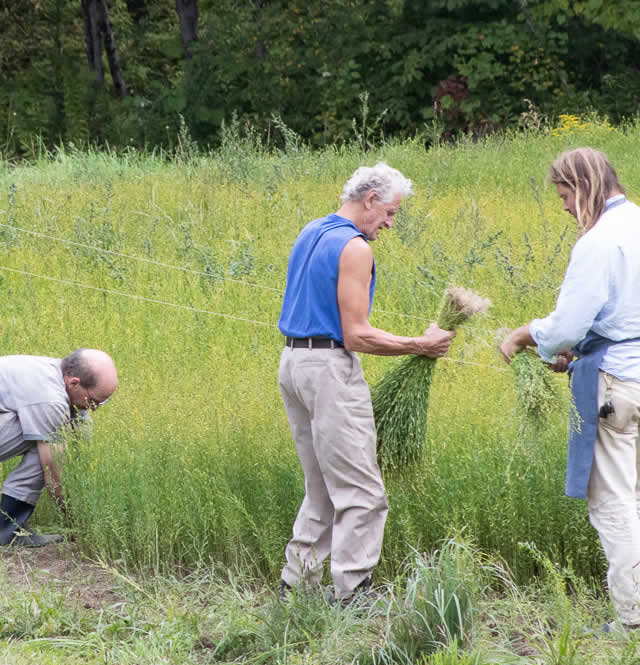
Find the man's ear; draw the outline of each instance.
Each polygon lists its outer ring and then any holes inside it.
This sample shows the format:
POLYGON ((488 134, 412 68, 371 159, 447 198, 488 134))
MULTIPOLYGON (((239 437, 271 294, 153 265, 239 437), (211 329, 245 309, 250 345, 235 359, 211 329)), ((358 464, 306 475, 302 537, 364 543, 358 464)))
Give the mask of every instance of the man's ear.
POLYGON ((82 384, 78 377, 69 377, 68 380, 68 385, 76 387, 82 384))
POLYGON ((369 189, 363 200, 364 205, 366 209, 370 209, 374 203, 378 200, 378 196, 375 189, 369 189))

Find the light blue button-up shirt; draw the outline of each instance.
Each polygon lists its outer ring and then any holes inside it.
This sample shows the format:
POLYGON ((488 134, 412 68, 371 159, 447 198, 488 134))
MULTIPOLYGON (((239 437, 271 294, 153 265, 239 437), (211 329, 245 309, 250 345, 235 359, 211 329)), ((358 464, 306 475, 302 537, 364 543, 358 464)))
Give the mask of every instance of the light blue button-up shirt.
MULTIPOLYGON (((575 243, 554 311, 545 318, 533 320, 530 325, 530 333, 537 345, 540 356, 549 363, 558 352, 572 347, 583 339, 590 329, 602 336, 615 341, 640 337, 640 208, 631 202, 620 195, 607 200, 607 208, 596 224, 575 243)), ((612 345, 607 351, 600 365, 601 369, 623 380, 640 381, 640 341, 612 345)))

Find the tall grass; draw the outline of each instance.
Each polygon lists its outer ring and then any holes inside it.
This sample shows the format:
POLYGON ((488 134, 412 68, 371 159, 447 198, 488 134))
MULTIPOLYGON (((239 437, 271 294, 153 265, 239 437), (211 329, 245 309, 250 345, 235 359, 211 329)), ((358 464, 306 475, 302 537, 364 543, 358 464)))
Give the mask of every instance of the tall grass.
MULTIPOLYGON (((428 551, 454 528, 464 526, 484 550, 499 552, 522 580, 539 570, 539 564, 517 543, 530 540, 587 576, 601 577, 602 559, 582 505, 563 497, 567 395, 543 432, 521 438, 511 376, 497 356, 493 342, 495 328, 517 325, 552 309, 574 236, 545 176, 552 159, 563 149, 588 143, 607 152, 632 197, 640 185, 640 166, 633 157, 640 135, 638 126, 611 131, 593 126, 588 132, 558 137, 546 134, 462 142, 425 151, 420 141, 389 144, 365 155, 352 147, 269 153, 238 135, 214 155, 190 154, 174 161, 154 154, 57 151, 34 164, 4 165, 0 171, 0 326, 1 352, 62 356, 78 346, 100 347, 114 356, 122 379, 114 399, 96 413, 92 442, 73 447, 65 463, 65 487, 69 497, 72 534, 86 553, 160 571, 193 566, 210 557, 227 564, 234 562, 274 582, 282 564, 283 550, 303 492, 303 481, 276 383, 282 338, 276 328, 290 247, 304 223, 337 208, 342 184, 359 164, 384 159, 413 179, 417 195, 405 205, 396 230, 383 235, 374 248, 379 275, 371 323, 399 334, 418 335, 436 315, 442 285, 454 281, 480 292, 494 303, 488 318, 460 329, 450 361, 442 361, 430 390, 428 439, 422 461, 414 470, 387 472, 386 483, 391 506, 380 574, 391 578, 399 571, 411 547, 428 551)), ((364 372, 372 386, 396 360, 363 355, 364 372)), ((36 510, 39 521, 54 524, 62 520, 45 500, 36 510)))

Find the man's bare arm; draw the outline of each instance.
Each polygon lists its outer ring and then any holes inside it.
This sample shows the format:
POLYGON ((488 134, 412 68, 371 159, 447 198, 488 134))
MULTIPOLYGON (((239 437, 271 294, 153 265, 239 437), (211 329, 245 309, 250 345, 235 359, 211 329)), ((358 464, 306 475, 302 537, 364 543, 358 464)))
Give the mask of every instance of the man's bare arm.
POLYGON ((357 237, 348 242, 340 255, 337 295, 345 347, 347 350, 378 355, 404 355, 408 354, 425 355, 434 358, 442 357, 448 351, 451 341, 455 335, 455 331, 444 331, 433 323, 421 337, 408 337, 398 336, 370 325, 368 320, 369 300, 369 293, 373 263, 373 256, 370 246, 361 238, 357 237))

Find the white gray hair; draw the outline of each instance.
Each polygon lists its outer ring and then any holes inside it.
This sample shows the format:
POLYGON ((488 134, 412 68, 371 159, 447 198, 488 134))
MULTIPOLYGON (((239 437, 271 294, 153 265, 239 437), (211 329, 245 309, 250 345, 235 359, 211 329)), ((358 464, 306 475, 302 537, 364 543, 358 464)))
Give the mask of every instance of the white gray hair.
POLYGON ((379 162, 373 167, 361 167, 356 170, 345 185, 341 197, 342 202, 353 201, 361 201, 371 189, 375 189, 379 200, 383 203, 391 203, 395 196, 399 194, 403 197, 413 195, 412 183, 397 170, 383 162, 379 162))

